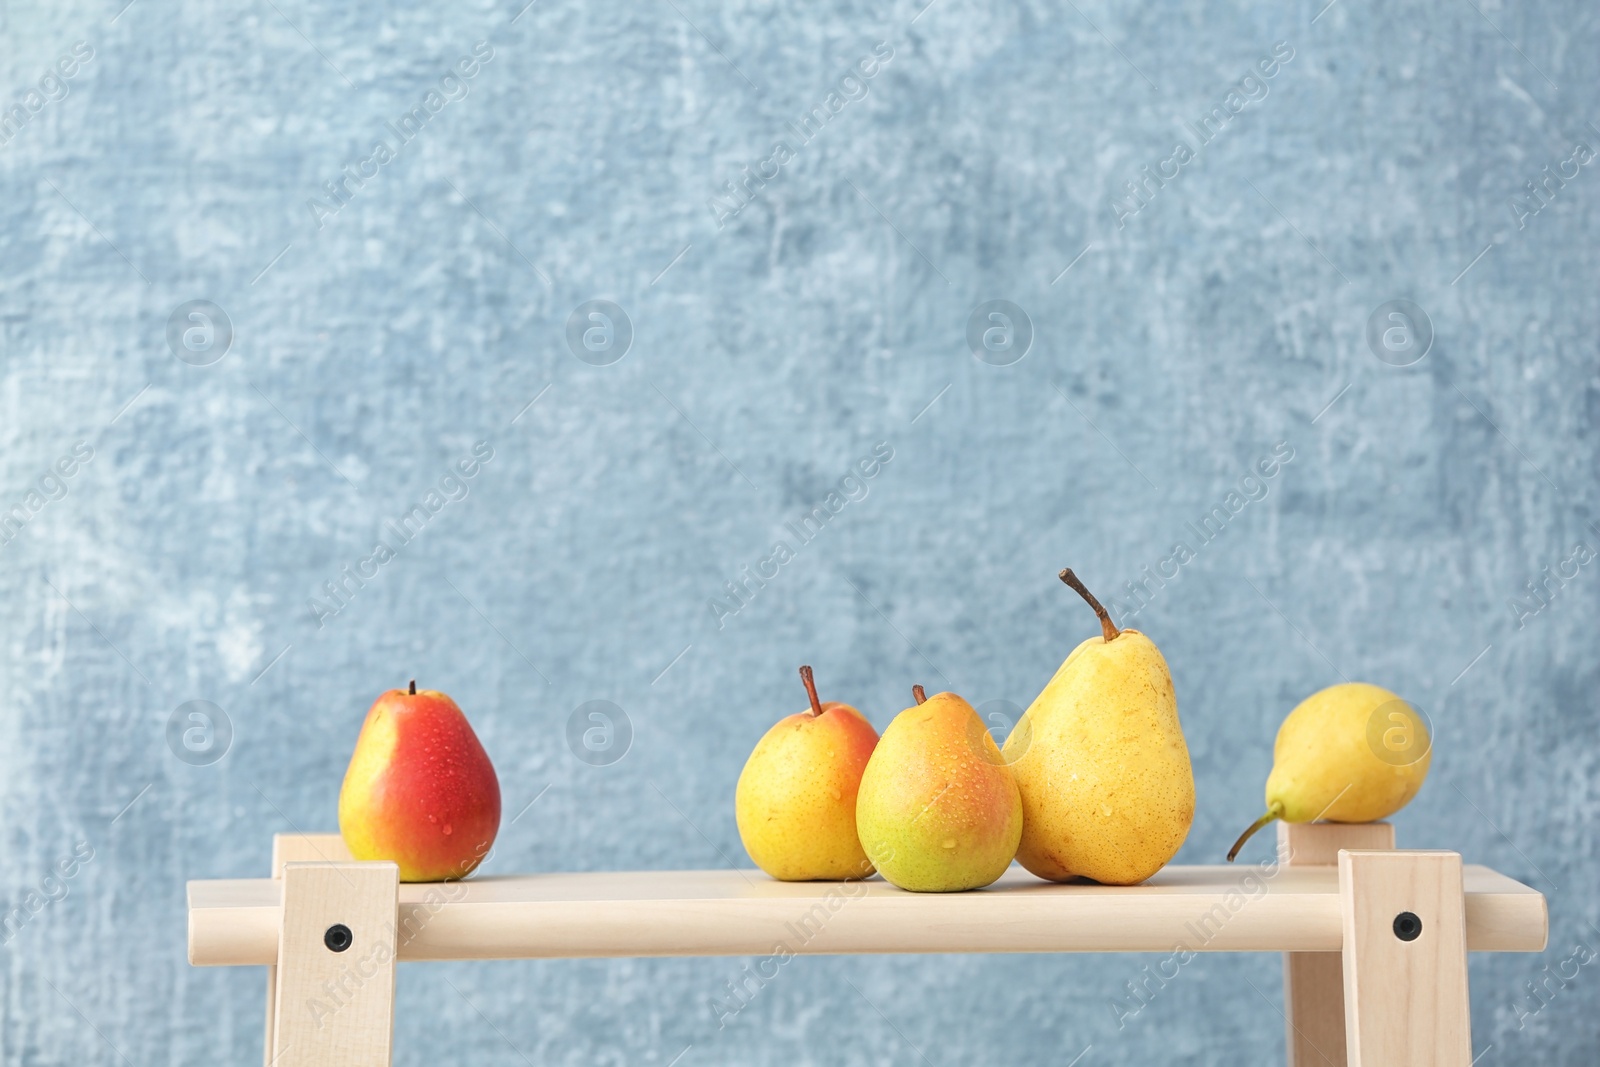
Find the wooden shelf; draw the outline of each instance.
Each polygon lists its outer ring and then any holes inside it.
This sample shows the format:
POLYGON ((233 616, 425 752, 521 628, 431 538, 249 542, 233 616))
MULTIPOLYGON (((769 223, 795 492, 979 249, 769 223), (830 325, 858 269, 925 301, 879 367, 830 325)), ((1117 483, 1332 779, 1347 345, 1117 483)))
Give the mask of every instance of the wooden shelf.
POLYGON ((463 882, 401 885, 396 863, 354 861, 337 834, 276 835, 271 878, 189 882, 189 960, 200 966, 266 965, 265 1067, 389 1067, 392 1061, 395 974, 397 961, 812 954, 1152 952, 1252 951, 1284 953, 1285 1040, 1289 1067, 1464 1067, 1471 1059, 1468 951, 1538 952, 1547 944, 1546 898, 1527 886, 1449 851, 1397 850, 1390 824, 1279 824, 1279 865, 1168 867, 1140 886, 1055 885, 1014 868, 988 889, 954 894, 912 894, 883 882, 781 883, 753 870, 574 873, 471 878, 463 882))
MULTIPOLYGON (((988 889, 958 894, 918 894, 901 891, 878 879, 851 883, 781 883, 753 870, 574 873, 472 878, 461 883, 399 885, 397 957, 400 961, 535 958, 765 955, 783 946, 795 954, 903 953, 1172 952, 1180 943, 1193 951, 1339 951, 1343 946, 1338 868, 1282 866, 1268 879, 1247 866, 1169 867, 1137 887, 1049 884, 1015 867, 988 889)), ((197 966, 270 965, 278 960, 283 884, 281 878, 189 882, 189 960, 197 966)), ((1547 908, 1542 894, 1484 866, 1464 866, 1466 948, 1475 951, 1540 951, 1547 936, 1547 908)))

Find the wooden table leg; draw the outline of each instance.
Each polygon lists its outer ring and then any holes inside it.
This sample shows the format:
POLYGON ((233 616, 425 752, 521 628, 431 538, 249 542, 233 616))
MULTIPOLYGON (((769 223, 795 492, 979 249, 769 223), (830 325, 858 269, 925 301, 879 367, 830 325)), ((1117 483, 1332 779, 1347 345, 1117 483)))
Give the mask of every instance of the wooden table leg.
MULTIPOLYGON (((1284 971, 1287 1063, 1292 1067, 1347 1067, 1343 967, 1340 952, 1296 952, 1284 954, 1284 971)), ((1389 850, 1396 844, 1393 825, 1381 822, 1365 824, 1312 823, 1278 823, 1279 861, 1291 866, 1337 866, 1339 849, 1389 850)))
POLYGON ((353 863, 292 863, 285 866, 276 987, 274 1047, 276 1067, 387 1067, 391 1064, 398 885, 398 866, 389 862, 353 863))
POLYGON ((1472 1060, 1461 858, 1458 853, 1438 851, 1345 851, 1339 857, 1347 1047, 1350 1067, 1467 1067, 1472 1060))
MULTIPOLYGON (((273 843, 271 877, 276 880, 281 879, 284 865, 290 862, 346 862, 352 859, 340 834, 292 834, 274 834, 273 843)), ((274 1067, 276 1057, 274 1038, 276 1026, 277 968, 270 965, 267 969, 265 1020, 263 1047, 264 1067, 274 1067)))

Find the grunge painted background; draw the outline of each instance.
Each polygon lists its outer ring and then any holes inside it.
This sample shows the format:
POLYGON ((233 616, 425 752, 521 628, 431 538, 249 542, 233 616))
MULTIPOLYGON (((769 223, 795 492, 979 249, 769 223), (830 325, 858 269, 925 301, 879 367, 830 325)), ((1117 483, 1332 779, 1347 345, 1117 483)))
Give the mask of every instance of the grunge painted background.
MULTIPOLYGON (((1259 809, 1275 726, 1301 696, 1346 677, 1393 687, 1432 717, 1438 738, 1430 782, 1397 822, 1402 844, 1457 849, 1550 895, 1549 951, 1471 960, 1478 1064, 1592 1064, 1600 1053, 1597 659, 1597 237, 1597 12, 1581 2, 933 3, 398 3, 0 2, 0 513, 0 1062, 26 1064, 257 1062, 263 976, 186 965, 184 880, 266 875, 273 832, 333 829, 337 791, 363 713, 379 692, 412 678, 456 696, 498 764, 507 814, 489 872, 744 866, 731 800, 741 761, 770 722, 805 705, 796 666, 884 727, 918 684, 961 692, 1001 731, 1095 622, 1054 574, 1068 565, 1166 652, 1195 766, 1199 813, 1179 863, 1215 862, 1259 809)), ((1204 955, 1151 983, 1160 956, 800 958, 751 983, 762 960, 530 962, 400 969, 397 1063, 671 1064, 1268 1063, 1283 1055, 1279 960, 1204 955)))

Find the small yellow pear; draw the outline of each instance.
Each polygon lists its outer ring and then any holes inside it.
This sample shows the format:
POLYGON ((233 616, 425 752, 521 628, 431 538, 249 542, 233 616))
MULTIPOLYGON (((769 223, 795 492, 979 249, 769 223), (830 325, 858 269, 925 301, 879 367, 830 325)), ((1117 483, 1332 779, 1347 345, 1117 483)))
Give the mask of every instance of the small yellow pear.
POLYGON ((1021 718, 1002 749, 1017 781, 1023 805, 1024 828, 1016 859, 1033 874, 1056 882, 1082 876, 1112 886, 1139 884, 1164 866, 1182 846, 1192 824, 1195 802, 1193 775, 1169 670, 1157 646, 1140 631, 1117 628, 1104 608, 1068 568, 1058 576, 1090 605, 1102 625, 1102 634, 1078 644, 1021 718))
POLYGON ((1259 829, 1276 819, 1298 824, 1319 819, 1347 823, 1369 822, 1388 817, 1405 806, 1419 791, 1431 764, 1431 734, 1421 714, 1393 692, 1371 684, 1346 682, 1323 689, 1296 705, 1279 728, 1274 748, 1274 764, 1265 788, 1266 813, 1240 837, 1226 857, 1232 862, 1245 842, 1259 829))
POLYGON ((856 836, 856 803, 861 777, 878 739, 875 729, 855 708, 838 702, 820 703, 811 666, 801 666, 800 673, 810 701, 810 709, 782 718, 763 736, 748 759, 736 786, 736 820, 743 845, 756 864, 773 878, 786 881, 863 879, 874 872, 856 836))

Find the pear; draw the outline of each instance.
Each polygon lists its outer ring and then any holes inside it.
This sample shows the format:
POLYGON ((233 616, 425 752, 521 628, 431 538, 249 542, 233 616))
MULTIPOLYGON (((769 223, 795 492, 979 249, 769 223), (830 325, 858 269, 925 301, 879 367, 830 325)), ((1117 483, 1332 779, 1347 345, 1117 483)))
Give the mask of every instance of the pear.
POLYGON ((782 719, 761 738, 743 768, 736 789, 736 819, 741 839, 752 860, 771 877, 784 881, 861 879, 874 873, 857 837, 855 817, 858 789, 862 774, 879 738, 873 726, 854 708, 842 703, 819 701, 811 667, 802 665, 800 673, 810 701, 809 709, 782 719))
POLYGON ((1001 877, 1013 859, 1024 826, 1018 788, 994 741, 969 703, 948 691, 927 698, 922 686, 913 686, 915 705, 902 711, 886 729, 863 774, 856 806, 856 826, 867 855, 889 882, 905 890, 946 893, 986 886, 1001 877))
POLYGON ((497 776, 487 754, 458 705, 443 692, 417 689, 413 680, 408 692, 396 689, 383 693, 366 714, 339 796, 338 817, 343 840, 354 859, 395 861, 401 882, 430 882, 462 878, 476 868, 490 851, 499 827, 501 799, 497 776))
POLYGON ((1226 856, 1231 863, 1253 833, 1275 820, 1297 823, 1321 820, 1351 823, 1375 821, 1393 814, 1410 802, 1423 784, 1431 762, 1431 734, 1423 716, 1393 692, 1367 683, 1342 683, 1323 689, 1296 705, 1279 728, 1274 747, 1274 764, 1265 786, 1266 813, 1243 833, 1226 856))
POLYGON ((1003 748, 1023 799, 1024 828, 1016 859, 1033 874, 1056 882, 1082 877, 1110 885, 1139 884, 1164 866, 1180 848, 1192 824, 1195 802, 1193 776, 1169 670, 1157 646, 1138 630, 1117 628, 1105 609, 1068 568, 1058 576, 1090 605, 1101 623, 1102 634, 1079 643, 1019 720, 1003 748))

